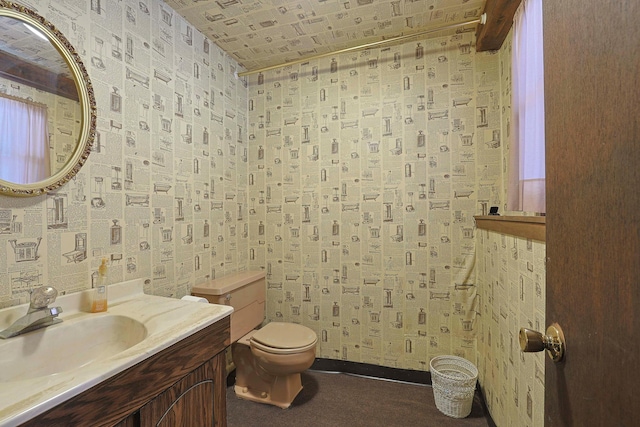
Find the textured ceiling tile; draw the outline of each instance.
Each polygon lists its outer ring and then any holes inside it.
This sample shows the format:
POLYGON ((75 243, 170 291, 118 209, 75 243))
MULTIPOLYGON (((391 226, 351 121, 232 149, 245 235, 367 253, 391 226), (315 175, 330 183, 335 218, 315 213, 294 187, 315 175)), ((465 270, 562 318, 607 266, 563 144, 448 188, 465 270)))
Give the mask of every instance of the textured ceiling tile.
POLYGON ((478 18, 483 11, 486 0, 254 0, 165 0, 168 4, 248 70, 279 64, 317 54, 324 53, 422 31, 439 26, 452 24, 478 18))

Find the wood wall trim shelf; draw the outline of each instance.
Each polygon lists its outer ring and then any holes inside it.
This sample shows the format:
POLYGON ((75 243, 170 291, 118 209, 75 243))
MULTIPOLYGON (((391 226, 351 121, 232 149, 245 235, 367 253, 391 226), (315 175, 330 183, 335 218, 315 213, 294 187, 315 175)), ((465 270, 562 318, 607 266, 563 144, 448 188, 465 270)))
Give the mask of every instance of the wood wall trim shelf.
POLYGON ((487 0, 484 11, 487 15, 487 20, 485 25, 479 25, 476 34, 476 51, 480 52, 500 49, 513 24, 513 18, 516 11, 522 0, 487 0))
POLYGON ((511 235, 524 238, 546 242, 546 216, 508 216, 484 215, 482 216, 474 216, 477 228, 511 235))

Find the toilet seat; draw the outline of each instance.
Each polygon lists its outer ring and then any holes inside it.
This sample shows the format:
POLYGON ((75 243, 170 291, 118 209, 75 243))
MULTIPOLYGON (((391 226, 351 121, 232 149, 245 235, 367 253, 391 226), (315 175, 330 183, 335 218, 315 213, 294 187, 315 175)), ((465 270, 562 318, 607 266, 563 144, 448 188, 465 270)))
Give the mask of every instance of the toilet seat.
POLYGON ((317 337, 314 331, 302 325, 292 323, 280 322, 271 322, 260 329, 254 332, 250 339, 251 346, 266 352, 274 354, 290 354, 303 352, 315 347, 317 341, 317 337))

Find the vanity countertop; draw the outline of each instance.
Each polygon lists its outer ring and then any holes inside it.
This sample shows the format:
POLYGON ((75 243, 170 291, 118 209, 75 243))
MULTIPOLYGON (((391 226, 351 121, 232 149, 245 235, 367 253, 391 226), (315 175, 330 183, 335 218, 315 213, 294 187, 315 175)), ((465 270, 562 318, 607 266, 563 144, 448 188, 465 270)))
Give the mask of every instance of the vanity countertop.
MULTIPOLYGON (((124 316, 141 323, 146 329, 146 338, 129 348, 111 356, 90 362, 72 369, 50 375, 36 376, 32 378, 15 378, 8 380, 0 380, 0 426, 18 425, 41 414, 76 395, 150 357, 191 335, 230 315, 233 310, 230 306, 200 303, 143 294, 143 278, 109 286, 109 302, 108 311, 104 313, 88 313, 91 290, 60 296, 51 306, 60 306, 64 310, 60 316, 62 323, 5 340, 0 340, 0 366, 3 366, 2 347, 14 340, 13 346, 22 346, 21 352, 33 351, 33 338, 23 346, 21 341, 29 334, 45 334, 52 330, 83 321, 90 316, 124 316)), ((28 304, 0 310, 0 329, 4 329, 27 311, 28 304)), ((88 343, 78 343, 74 345, 83 346, 88 343)))

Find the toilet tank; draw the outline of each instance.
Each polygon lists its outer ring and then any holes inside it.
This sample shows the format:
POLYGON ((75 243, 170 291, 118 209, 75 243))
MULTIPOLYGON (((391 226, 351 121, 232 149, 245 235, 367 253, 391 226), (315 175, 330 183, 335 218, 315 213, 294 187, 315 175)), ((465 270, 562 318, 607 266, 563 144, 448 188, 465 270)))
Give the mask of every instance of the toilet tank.
POLYGON ((231 342, 235 342, 240 338, 261 324, 265 316, 265 298, 266 292, 265 271, 247 271, 229 274, 192 287, 192 295, 205 298, 211 303, 233 306, 234 310, 231 316, 231 342))

